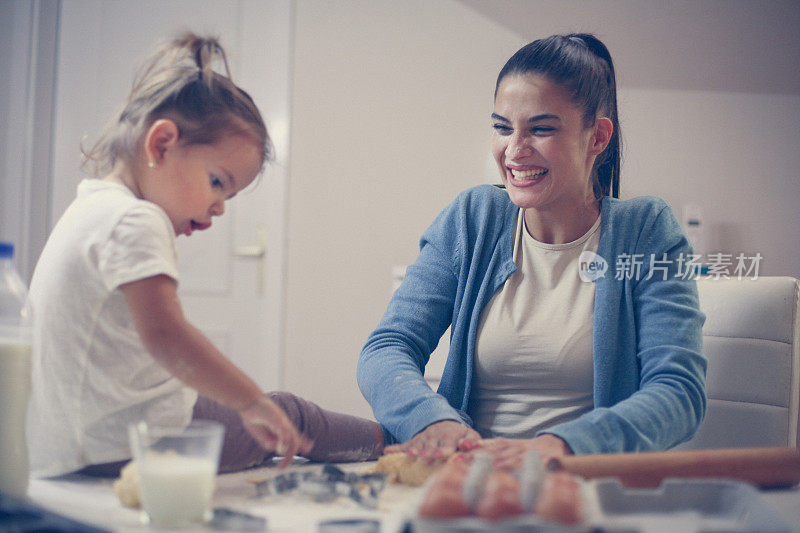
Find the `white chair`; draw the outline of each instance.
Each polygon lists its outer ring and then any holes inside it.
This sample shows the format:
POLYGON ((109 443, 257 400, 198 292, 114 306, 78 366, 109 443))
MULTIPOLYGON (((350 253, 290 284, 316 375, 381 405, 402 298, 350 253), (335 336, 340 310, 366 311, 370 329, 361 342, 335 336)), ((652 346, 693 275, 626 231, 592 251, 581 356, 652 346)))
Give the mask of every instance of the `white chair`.
POLYGON ((700 306, 707 318, 703 330, 704 352, 709 361, 707 378, 708 408, 706 418, 697 435, 679 448, 686 449, 773 446, 786 446, 800 448, 798 425, 800 397, 800 282, 792 277, 762 277, 755 279, 698 279, 700 306))

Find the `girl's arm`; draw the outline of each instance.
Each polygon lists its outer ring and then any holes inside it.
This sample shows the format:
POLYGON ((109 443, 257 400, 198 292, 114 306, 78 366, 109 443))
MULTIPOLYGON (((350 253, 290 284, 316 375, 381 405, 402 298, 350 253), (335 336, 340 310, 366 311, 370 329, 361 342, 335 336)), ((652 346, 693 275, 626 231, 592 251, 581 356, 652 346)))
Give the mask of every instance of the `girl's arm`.
POLYGON ((142 343, 153 357, 173 375, 203 395, 239 412, 246 427, 262 446, 271 451, 275 450, 285 456, 284 464, 288 464, 296 452, 307 453, 311 445, 299 435, 283 411, 263 395, 258 385, 221 353, 206 336, 188 322, 184 315, 177 293, 177 283, 167 275, 157 275, 121 285, 122 289, 142 343))

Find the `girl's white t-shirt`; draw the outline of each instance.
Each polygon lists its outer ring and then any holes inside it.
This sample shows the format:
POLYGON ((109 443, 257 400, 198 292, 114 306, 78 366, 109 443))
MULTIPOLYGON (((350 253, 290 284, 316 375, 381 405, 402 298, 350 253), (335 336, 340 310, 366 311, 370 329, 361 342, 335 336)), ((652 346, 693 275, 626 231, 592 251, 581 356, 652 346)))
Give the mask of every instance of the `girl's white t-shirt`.
POLYGON ((580 239, 564 244, 547 244, 536 241, 525 228, 524 211, 520 210, 517 217, 513 258, 517 269, 493 297, 483 312, 478 330, 475 357, 475 379, 471 395, 472 412, 476 430, 484 437, 504 437, 531 438, 539 431, 558 423, 576 418, 593 408, 593 327, 594 283, 582 281, 579 275, 579 256, 585 251, 596 252, 600 234, 600 217, 580 239))
POLYGON ((174 229, 165 212, 155 204, 138 198, 124 185, 93 179, 80 182, 77 196, 53 230, 37 264, 31 284, 29 299, 33 320, 32 392, 27 419, 27 435, 32 474, 36 476, 52 476, 74 471, 87 465, 122 460, 130 458, 127 425, 140 420, 156 425, 182 426, 189 423, 197 395, 156 362, 141 343, 120 286, 126 283, 162 274, 178 279, 176 247, 174 229))

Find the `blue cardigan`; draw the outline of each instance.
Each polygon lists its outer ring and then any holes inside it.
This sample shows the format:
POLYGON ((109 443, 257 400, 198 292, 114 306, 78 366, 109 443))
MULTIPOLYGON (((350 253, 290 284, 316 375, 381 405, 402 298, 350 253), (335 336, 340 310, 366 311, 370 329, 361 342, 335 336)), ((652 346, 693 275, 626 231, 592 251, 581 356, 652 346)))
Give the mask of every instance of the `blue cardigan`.
MULTIPOLYGON (((625 201, 605 197, 601 203, 601 233, 597 253, 609 264, 605 275, 596 280, 593 327, 594 409, 575 419, 544 430, 565 440, 575 453, 604 453, 667 449, 693 437, 706 411, 705 375, 707 362, 701 351, 701 329, 705 318, 699 308, 695 281, 681 272, 692 249, 667 203, 648 196, 625 201), (640 272, 617 266, 640 263, 640 272)), ((458 420, 470 424, 470 399, 477 331, 483 309, 516 268, 512 259, 514 223, 519 210, 510 200, 506 191, 487 184, 464 191, 436 219, 421 237, 419 258, 408 268, 402 285, 396 290, 378 327, 371 333, 361 353, 357 372, 358 384, 378 420, 393 438, 405 442, 428 425, 441 420, 458 420), (451 329, 450 350, 437 394, 433 392, 422 377, 429 357, 449 325, 451 329)))

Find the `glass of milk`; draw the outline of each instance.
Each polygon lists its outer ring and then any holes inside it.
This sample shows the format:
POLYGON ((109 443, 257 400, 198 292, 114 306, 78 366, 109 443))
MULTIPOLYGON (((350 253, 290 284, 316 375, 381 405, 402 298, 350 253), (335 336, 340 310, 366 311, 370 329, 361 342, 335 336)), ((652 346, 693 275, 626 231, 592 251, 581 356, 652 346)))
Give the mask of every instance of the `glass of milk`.
POLYGON ((144 422, 129 425, 129 435, 133 457, 136 462, 139 478, 140 497, 147 520, 153 527, 178 528, 209 520, 212 514, 210 504, 213 493, 225 427, 215 421, 194 420, 185 428, 169 428, 149 426, 144 422))

